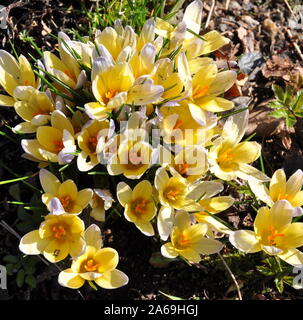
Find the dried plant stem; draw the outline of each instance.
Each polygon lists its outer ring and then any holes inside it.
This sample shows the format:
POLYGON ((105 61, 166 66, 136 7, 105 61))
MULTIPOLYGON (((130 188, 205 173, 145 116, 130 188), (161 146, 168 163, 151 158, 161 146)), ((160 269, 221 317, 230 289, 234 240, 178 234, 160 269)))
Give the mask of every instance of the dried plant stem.
POLYGON ((234 275, 229 267, 225 261, 223 257, 219 252, 218 254, 219 256, 227 270, 231 277, 236 287, 238 294, 239 300, 243 300, 242 297, 242 296, 239 285, 234 275))
POLYGON ((215 0, 212 0, 212 4, 210 8, 209 14, 208 15, 207 20, 205 24, 205 29, 207 28, 210 22, 211 17, 213 13, 215 6, 215 0))
POLYGON ((227 0, 225 4, 225 10, 228 10, 230 2, 230 0, 227 0))
POLYGON ((288 29, 286 29, 286 31, 294 47, 302 61, 303 61, 303 56, 302 52, 300 48, 295 40, 293 40, 293 37, 291 31, 288 29))

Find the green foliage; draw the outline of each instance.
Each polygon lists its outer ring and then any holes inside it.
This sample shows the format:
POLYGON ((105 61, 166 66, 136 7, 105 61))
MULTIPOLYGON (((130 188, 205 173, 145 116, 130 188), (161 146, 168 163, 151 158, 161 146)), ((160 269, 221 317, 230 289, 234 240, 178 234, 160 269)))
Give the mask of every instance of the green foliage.
POLYGON ((35 288, 37 283, 36 279, 35 274, 37 267, 37 263, 41 261, 35 256, 27 256, 23 258, 22 256, 7 255, 3 257, 2 261, 5 265, 7 270, 8 275, 14 275, 17 286, 20 288, 26 285, 31 288, 35 288))
POLYGON ((265 264, 266 265, 258 266, 256 267, 259 272, 269 278, 273 279, 277 289, 278 290, 280 294, 282 294, 284 290, 284 284, 286 284, 292 287, 293 277, 288 275, 291 271, 291 267, 288 265, 283 265, 282 266, 281 261, 278 257, 272 256, 270 256, 264 260, 265 264))
POLYGON ((276 101, 270 102, 268 106, 273 109, 274 109, 269 115, 276 118, 285 118, 286 124, 288 128, 293 127, 297 121, 297 118, 303 118, 303 90, 301 90, 296 93, 293 87, 289 86, 286 87, 285 92, 281 87, 277 85, 272 85, 272 89, 275 95, 276 101))

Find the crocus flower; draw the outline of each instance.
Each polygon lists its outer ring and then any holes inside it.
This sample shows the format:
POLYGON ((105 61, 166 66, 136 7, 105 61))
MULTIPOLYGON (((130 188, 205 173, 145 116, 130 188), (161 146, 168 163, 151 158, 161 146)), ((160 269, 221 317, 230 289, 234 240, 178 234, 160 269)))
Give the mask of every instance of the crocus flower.
POLYGON ((174 227, 170 236, 171 241, 161 246, 161 251, 162 255, 168 258, 174 258, 180 255, 181 256, 190 261, 198 263, 201 259, 201 255, 207 255, 219 252, 223 246, 219 241, 212 239, 206 238, 205 235, 207 231, 207 225, 198 223, 193 225, 191 223, 190 215, 184 211, 178 211, 175 216, 174 223, 174 227))
POLYGON ((38 88, 40 84, 40 81, 35 79, 35 76, 30 64, 26 58, 22 54, 18 59, 18 61, 10 54, 4 50, 0 50, 0 84, 7 93, 9 95, 0 95, 0 106, 13 106, 16 100, 14 95, 14 91, 17 86, 31 86, 35 88, 38 88))
POLYGON ((26 152, 23 156, 33 161, 43 162, 44 161, 58 162, 60 164, 70 163, 74 157, 74 153, 76 149, 74 138, 74 129, 70 120, 60 111, 56 110, 51 115, 51 126, 39 126, 36 133, 36 139, 23 139, 21 143, 23 150, 26 152))
POLYGON ((285 173, 283 169, 278 169, 273 175, 270 182, 269 189, 261 182, 257 180, 253 179, 249 179, 248 182, 251 189, 258 198, 264 202, 269 206, 272 206, 276 201, 281 200, 287 200, 295 209, 293 213, 295 217, 303 214, 303 210, 301 207, 303 204, 303 191, 301 191, 303 183, 303 173, 301 169, 297 170, 286 182, 286 177, 285 173))
POLYGON ((285 200, 280 200, 275 202, 271 208, 263 207, 259 209, 254 222, 254 231, 248 230, 239 230, 232 232, 229 238, 231 243, 238 249, 247 253, 254 253, 262 250, 271 255, 276 255, 292 266, 303 267, 303 253, 297 249, 299 247, 303 245, 303 223, 298 222, 292 223, 293 209, 289 202, 285 200))
POLYGON ((17 114, 25 121, 20 123, 14 127, 14 131, 25 133, 34 133, 39 126, 47 125, 51 118, 51 113, 55 110, 54 103, 46 92, 42 92, 30 86, 18 86, 14 91, 14 97, 19 100, 15 102, 14 107, 17 114))
POLYGON ((93 195, 93 191, 88 188, 78 191, 76 184, 70 179, 60 183, 57 177, 45 169, 41 169, 39 173, 40 182, 45 193, 42 195, 42 199, 43 203, 47 206, 50 212, 54 212, 56 214, 60 213, 80 214, 87 206, 93 195))
POLYGON ((147 180, 143 180, 134 187, 133 191, 125 182, 120 182, 117 187, 117 196, 120 203, 125 209, 124 211, 124 215, 127 220, 135 224, 136 227, 143 233, 148 236, 154 236, 154 230, 152 225, 151 220, 155 217, 157 210, 153 196, 153 191, 151 183, 147 180))
POLYGON ((76 257, 82 254, 85 249, 85 242, 83 238, 84 232, 84 223, 81 219, 74 215, 66 214, 49 214, 43 218, 45 218, 45 222, 42 222, 38 230, 31 231, 22 237, 20 241, 19 247, 22 252, 28 255, 34 255, 43 254, 46 259, 51 262, 54 263, 58 262, 66 258, 69 254, 73 257, 76 257))
POLYGON ((93 224, 85 231, 84 238, 86 242, 86 251, 72 262, 71 268, 62 271, 59 275, 58 281, 60 285, 73 289, 77 289, 83 286, 86 281, 93 281, 102 288, 109 289, 113 289, 121 287, 128 283, 128 276, 121 271, 116 269, 119 259, 118 253, 115 249, 109 248, 102 248, 102 241, 100 229, 95 225, 93 224))
POLYGON ((223 129, 222 136, 216 139, 209 151, 208 158, 211 165, 210 170, 219 178, 223 180, 232 180, 238 177, 247 180, 252 177, 261 181, 268 181, 269 179, 266 175, 249 164, 259 158, 261 151, 261 146, 256 142, 246 141, 240 142, 244 135, 248 120, 248 112, 247 110, 230 117, 225 123, 223 129))

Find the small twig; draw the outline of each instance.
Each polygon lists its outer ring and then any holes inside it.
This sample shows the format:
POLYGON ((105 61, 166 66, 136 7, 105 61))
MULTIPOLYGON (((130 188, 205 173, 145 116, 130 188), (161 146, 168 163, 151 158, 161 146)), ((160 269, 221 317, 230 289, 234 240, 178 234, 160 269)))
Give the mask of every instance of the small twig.
POLYGON ((218 253, 219 256, 231 277, 233 281, 235 284, 238 294, 239 300, 243 300, 242 297, 242 296, 239 285, 234 275, 229 267, 222 256, 220 255, 222 254, 218 253))
POLYGON ((286 29, 286 31, 294 47, 302 61, 303 61, 303 56, 302 52, 300 48, 295 40, 293 40, 293 37, 291 31, 288 29, 286 29))
POLYGON ((226 10, 228 10, 230 2, 230 0, 226 0, 225 9, 226 10))
POLYGON ((205 25, 205 29, 207 28, 210 22, 211 17, 213 13, 215 5, 215 0, 212 0, 212 4, 207 18, 205 25))
POLYGON ((288 4, 288 0, 284 0, 285 3, 292 15, 294 15, 294 13, 289 3, 288 4))

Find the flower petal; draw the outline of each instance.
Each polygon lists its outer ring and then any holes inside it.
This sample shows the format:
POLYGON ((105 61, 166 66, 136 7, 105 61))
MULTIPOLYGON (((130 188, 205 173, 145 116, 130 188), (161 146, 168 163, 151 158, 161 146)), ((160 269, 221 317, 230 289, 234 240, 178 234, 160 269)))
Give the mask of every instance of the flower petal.
POLYGON ((95 279, 96 284, 101 287, 107 289, 113 289, 118 288, 124 286, 128 284, 129 280, 128 276, 120 270, 114 269, 103 274, 102 277, 95 279))
POLYGON ((247 253, 252 253, 257 252, 261 250, 261 247, 258 240, 257 240, 255 232, 248 230, 237 230, 230 234, 229 239, 232 245, 241 251, 243 251, 247 253))
POLYGON ((73 289, 77 289, 81 287, 82 287, 85 282, 85 280, 80 277, 78 273, 74 273, 71 269, 68 269, 61 271, 58 278, 58 281, 61 286, 67 287, 73 289))

